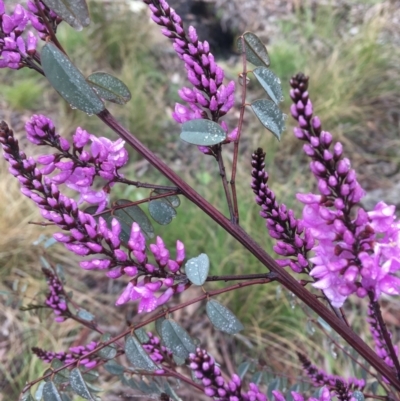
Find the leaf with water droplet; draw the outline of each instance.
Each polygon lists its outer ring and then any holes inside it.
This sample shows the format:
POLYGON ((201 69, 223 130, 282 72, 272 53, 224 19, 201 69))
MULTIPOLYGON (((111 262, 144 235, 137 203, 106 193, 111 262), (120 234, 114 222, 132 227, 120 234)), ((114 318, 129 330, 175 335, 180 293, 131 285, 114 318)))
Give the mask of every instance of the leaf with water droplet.
MULTIPOLYGON (((178 196, 176 195, 173 195, 162 198, 168 200, 173 207, 176 208, 180 206, 180 200, 178 196)), ((155 191, 154 189, 154 194, 164 194, 172 191, 161 189, 156 189, 155 191)))
POLYGON ((237 370, 238 373, 237 373, 240 378, 243 379, 248 371, 252 364, 252 362, 246 361, 240 364, 237 370))
POLYGON ((178 356, 178 357, 186 359, 190 353, 195 353, 196 347, 193 341, 187 332, 180 326, 175 322, 169 319, 163 321, 161 330, 162 334, 162 338, 166 346, 173 354, 178 356))
MULTIPOLYGON (((103 359, 112 359, 116 356, 117 352, 116 348, 115 347, 113 344, 111 344, 107 346, 98 351, 98 355, 103 359)), ((102 342, 105 342, 109 340, 107 340, 102 340, 102 342)))
POLYGON ((182 124, 182 131, 180 135, 180 138, 185 141, 192 144, 202 146, 212 146, 218 144, 222 142, 226 139, 226 133, 220 125, 213 121, 205 119, 193 119, 195 120, 190 120, 182 124))
POLYGON ((115 103, 120 104, 126 104, 131 98, 131 94, 128 88, 122 81, 115 77, 107 73, 103 72, 96 72, 87 77, 86 79, 89 84, 96 92, 102 99, 115 103))
POLYGON ((124 221, 130 228, 135 221, 140 227, 143 233, 147 239, 154 238, 154 229, 152 224, 148 217, 138 205, 132 205, 132 201, 121 199, 115 202, 115 206, 122 206, 127 205, 126 207, 119 209, 115 210, 113 213, 114 216, 118 216, 118 221, 124 221))
POLYGON ((204 283, 207 278, 209 270, 209 265, 210 265, 208 256, 205 254, 200 254, 199 256, 188 260, 185 265, 185 273, 189 280, 194 284, 200 286, 204 283))
POLYGON ((94 400, 93 396, 92 396, 80 371, 78 368, 75 368, 71 371, 70 376, 70 384, 74 392, 81 397, 90 400, 94 400))
POLYGON ((217 329, 230 334, 235 334, 244 329, 244 327, 234 314, 227 308, 215 300, 211 300, 207 302, 206 309, 207 314, 209 318, 212 323, 217 329))
MULTIPOLYGON (((253 64, 257 66, 264 66, 268 67, 270 65, 270 61, 268 53, 265 45, 261 41, 254 33, 250 32, 244 32, 243 37, 245 48, 246 59, 253 64)), ((240 53, 243 53, 243 48, 242 39, 240 36, 237 40, 237 48, 240 53)))
POLYGON ((176 211, 171 205, 168 201, 161 199, 156 199, 158 200, 153 200, 149 202, 148 206, 150 215, 158 224, 163 225, 168 225, 176 216, 176 211))
POLYGON ((352 393, 352 398, 353 398, 357 401, 364 401, 365 399, 364 394, 360 391, 357 390, 352 393))
POLYGON ((281 135, 285 128, 285 120, 284 116, 282 112, 276 105, 273 101, 265 99, 260 99, 252 102, 251 106, 254 112, 262 124, 271 132, 280 140, 281 135))
POLYGON ((154 362, 145 351, 140 343, 136 338, 132 336, 128 336, 126 340, 125 347, 125 352, 128 360, 136 369, 148 371, 153 371, 158 369, 157 365, 154 362))
POLYGON ((137 338, 142 344, 145 343, 149 342, 150 339, 144 328, 138 328, 140 329, 136 329, 135 332, 134 332, 137 338))
MULTIPOLYGON (((35 395, 34 397, 36 401, 41 401, 43 396, 43 388, 46 383, 47 382, 42 381, 39 385, 35 393, 35 395)), ((23 397, 21 401, 33 401, 33 398, 29 399, 30 398, 25 398, 23 397)), ((28 395, 30 395, 29 392, 28 395)))
POLYGON ((282 92, 281 83, 279 79, 272 71, 267 68, 262 66, 255 69, 252 71, 261 85, 268 94, 275 104, 279 104, 282 98, 282 92))
POLYGON ((78 314, 76 315, 82 319, 89 322, 94 320, 95 316, 86 310, 84 309, 79 309, 78 314))
POLYGON ((277 390, 279 390, 280 386, 280 378, 276 378, 268 384, 267 393, 267 398, 268 400, 272 400, 273 399, 273 395, 272 391, 277 390))
POLYGON ((43 400, 46 401, 62 401, 60 394, 57 389, 53 382, 49 381, 44 385, 43 390, 43 400))
POLYGON ((124 373, 125 369, 124 367, 113 360, 109 360, 104 364, 104 368, 110 373, 114 375, 121 375, 124 373))
POLYGON ((250 382, 256 384, 257 386, 261 383, 263 376, 265 372, 261 371, 258 371, 253 374, 250 380, 250 382))
POLYGON ((35 398, 33 398, 30 392, 24 393, 21 398, 21 401, 41 401, 42 397, 42 383, 44 386, 44 382, 42 382, 39 386, 39 387, 35 394, 39 393, 38 392, 39 388, 41 388, 40 395, 40 399, 36 398, 36 395, 35 396, 35 398))
POLYGON ((161 317, 155 321, 155 327, 156 331, 161 338, 162 335, 162 323, 164 322, 165 318, 166 317, 161 317))
POLYGON ((58 49, 53 43, 50 42, 45 44, 41 52, 41 64, 47 79, 56 91, 72 106, 89 114, 98 114, 105 109, 104 104, 86 81, 84 76, 72 63, 67 56, 58 49))
POLYGON ((45 4, 52 10, 68 24, 78 31, 82 30, 82 28, 88 26, 90 22, 88 7, 85 0, 42 0, 44 4, 45 4))

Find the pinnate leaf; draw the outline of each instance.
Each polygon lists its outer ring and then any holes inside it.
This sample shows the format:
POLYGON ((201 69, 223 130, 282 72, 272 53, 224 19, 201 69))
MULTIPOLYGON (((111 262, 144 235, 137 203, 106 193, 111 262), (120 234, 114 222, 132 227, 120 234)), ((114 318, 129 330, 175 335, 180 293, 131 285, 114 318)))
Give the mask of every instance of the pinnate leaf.
POLYGON ((131 98, 131 94, 128 88, 122 81, 115 77, 107 73, 103 72, 95 72, 90 75, 86 80, 90 85, 102 99, 115 103, 120 104, 124 104, 128 102, 131 98))
POLYGON ((110 373, 114 375, 119 375, 123 374, 125 369, 124 367, 113 360, 109 360, 104 364, 104 368, 110 373))
POLYGON ((42 0, 44 4, 45 4, 59 16, 68 24, 78 31, 82 30, 82 28, 88 26, 90 22, 88 7, 85 0, 42 0))
POLYGON ((187 332, 180 326, 175 322, 169 319, 163 320, 161 331, 162 338, 166 347, 171 350, 173 354, 181 358, 186 359, 189 355, 191 353, 195 352, 196 347, 193 341, 187 332))
POLYGON ((280 139, 281 135, 285 128, 285 119, 284 115, 280 109, 276 105, 273 101, 265 99, 259 99, 252 102, 251 106, 254 112, 262 124, 275 136, 280 139))
POLYGON ((132 336, 128 336, 126 340, 125 347, 125 352, 128 359, 131 364, 136 368, 141 370, 152 371, 159 369, 157 366, 145 351, 140 343, 136 338, 132 336))
MULTIPOLYGON (((245 49, 246 59, 253 64, 257 66, 264 66, 268 67, 270 65, 270 61, 268 53, 265 45, 261 41, 254 33, 250 32, 245 32, 243 35, 243 39, 245 43, 245 49)), ((242 38, 240 36, 237 40, 237 47, 239 52, 242 52, 243 50, 242 38)))
POLYGON ((161 199, 156 199, 158 200, 153 200, 149 202, 148 206, 150 215, 158 224, 163 225, 168 225, 176 216, 176 211, 167 200, 161 199))
POLYGON ((41 59, 42 67, 47 78, 53 87, 72 107, 83 111, 89 114, 97 114, 105 109, 104 104, 86 81, 82 74, 71 62, 67 56, 63 53, 52 43, 46 43, 41 52, 41 59))
POLYGON ((113 216, 118 216, 118 221, 124 221, 127 225, 131 227, 133 222, 136 222, 140 227, 142 231, 147 238, 154 238, 154 229, 152 224, 148 217, 138 205, 132 205, 131 200, 121 199, 115 202, 115 206, 122 206, 127 205, 125 208, 117 209, 113 212, 113 216))
POLYGON ((207 278, 209 270, 209 265, 210 265, 208 256, 205 254, 200 254, 199 256, 188 260, 185 265, 185 272, 189 280, 194 284, 200 286, 204 283, 207 278))
POLYGON ((281 84, 280 80, 272 71, 267 68, 262 66, 263 67, 257 67, 253 72, 259 82, 264 89, 268 94, 275 104, 279 104, 283 99, 281 84))
POLYGON ((70 384, 74 392, 81 397, 90 400, 94 400, 93 396, 92 396, 80 371, 78 368, 75 368, 71 371, 70 376, 70 384))
POLYGON ((187 142, 195 145, 206 146, 212 146, 220 143, 224 141, 226 137, 226 133, 219 124, 213 121, 205 119, 193 119, 195 120, 190 120, 182 124, 182 131, 180 135, 181 139, 187 142))
POLYGON ((210 320, 217 329, 230 334, 235 334, 244 329, 244 327, 234 314, 227 308, 215 300, 211 300, 207 302, 206 309, 207 314, 210 320))
POLYGON ((62 401, 62 400, 61 396, 53 382, 49 381, 44 385, 43 390, 43 401, 62 401))

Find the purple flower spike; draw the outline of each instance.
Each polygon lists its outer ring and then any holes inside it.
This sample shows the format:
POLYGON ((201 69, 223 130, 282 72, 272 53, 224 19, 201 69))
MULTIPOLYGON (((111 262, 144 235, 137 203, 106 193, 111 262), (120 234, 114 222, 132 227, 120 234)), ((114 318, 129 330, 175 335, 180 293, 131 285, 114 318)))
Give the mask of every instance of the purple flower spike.
POLYGON ((326 400, 330 400, 329 393, 331 391, 335 394, 340 401, 348 401, 351 399, 353 391, 363 391, 366 384, 363 379, 351 378, 347 380, 339 376, 331 375, 328 374, 314 366, 306 356, 298 352, 297 354, 305 372, 312 382, 315 387, 326 386, 321 401, 326 400))
POLYGON ((231 381, 227 382, 224 379, 219 368, 215 363, 215 360, 204 350, 197 348, 195 353, 189 354, 189 366, 193 371, 195 377, 200 380, 204 388, 204 393, 210 397, 216 397, 221 400, 240 401, 267 401, 267 397, 259 390, 257 385, 253 383, 249 384, 250 389, 247 393, 241 389, 242 383, 240 377, 235 374, 232 377, 231 381))
POLYGON ((46 298, 45 304, 53 310, 55 315, 56 315, 55 320, 60 323, 70 317, 70 313, 67 306, 66 297, 62 283, 56 274, 52 271, 48 269, 43 268, 42 270, 46 277, 48 286, 49 288, 49 292, 46 298))
POLYGON ((88 369, 92 368, 96 366, 99 360, 96 355, 91 355, 85 358, 83 357, 95 349, 99 344, 93 341, 85 346, 81 346, 73 347, 69 348, 69 352, 58 352, 46 351, 37 347, 33 347, 32 351, 36 356, 42 360, 47 363, 51 363, 55 359, 59 360, 67 364, 74 363, 78 364, 83 365, 88 369))
POLYGON ((234 91, 235 85, 234 81, 230 81, 228 85, 229 89, 228 93, 225 93, 226 89, 222 84, 224 77, 224 70, 216 64, 213 56, 210 52, 209 44, 206 41, 202 42, 198 40, 198 36, 194 27, 190 26, 187 33, 184 31, 181 18, 171 9, 166 1, 161 2, 157 0, 145 0, 152 14, 151 17, 156 23, 164 27, 161 32, 173 41, 173 46, 177 54, 185 63, 188 80, 195 87, 192 89, 184 88, 178 92, 183 100, 189 103, 189 108, 177 103, 172 116, 179 124, 193 119, 206 118, 218 122, 219 118, 225 114, 233 107, 234 101, 234 91))
POLYGON ((273 250, 283 256, 290 257, 285 265, 290 265, 294 271, 301 272, 308 269, 308 264, 303 263, 307 260, 307 254, 313 245, 313 242, 309 242, 307 230, 303 231, 300 227, 303 223, 295 218, 293 211, 287 209, 285 205, 279 205, 275 198, 275 194, 268 188, 268 175, 265 169, 265 154, 260 148, 252 154, 252 182, 251 187, 255 195, 255 200, 257 204, 261 206, 261 210, 260 215, 266 219, 266 226, 271 236, 279 241, 273 250), (298 262, 298 255, 301 255, 301 263, 290 264, 289 262, 298 262))
POLYGON ((303 211, 304 224, 317 242, 312 249, 315 255, 310 261, 315 264, 310 273, 316 281, 313 286, 322 290, 335 307, 341 307, 348 296, 354 293, 363 298, 371 290, 376 299, 383 293, 395 295, 400 293, 400 279, 395 276, 399 268, 400 244, 397 240, 400 224, 394 217, 395 208, 380 201, 372 212, 367 213, 356 205, 365 194, 356 178, 356 174, 347 158, 343 158, 343 146, 337 142, 331 151, 332 136, 329 132, 323 131, 320 119, 313 116, 312 104, 307 91, 308 77, 298 73, 290 82, 292 87, 291 96, 294 103, 291 109, 292 116, 298 121, 299 127, 295 127, 295 136, 307 142, 304 147, 305 152, 311 159, 310 168, 317 180, 321 195, 297 195, 298 199, 305 204, 303 211), (384 252, 390 248, 391 252, 384 252))

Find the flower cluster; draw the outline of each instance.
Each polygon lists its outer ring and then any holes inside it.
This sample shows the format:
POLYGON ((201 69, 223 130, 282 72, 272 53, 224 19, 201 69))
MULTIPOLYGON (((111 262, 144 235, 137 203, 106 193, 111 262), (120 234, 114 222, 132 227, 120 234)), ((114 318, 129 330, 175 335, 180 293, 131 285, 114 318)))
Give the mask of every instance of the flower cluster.
POLYGON ((303 220, 305 227, 311 230, 312 237, 319 242, 313 248, 315 256, 309 259, 315 266, 309 274, 318 281, 312 285, 322 290, 335 307, 341 307, 348 296, 354 293, 363 298, 371 291, 377 299, 382 292, 392 295, 400 293, 400 279, 394 275, 400 268, 400 243, 399 238, 400 222, 395 221, 395 208, 380 201, 370 213, 359 207, 355 212, 354 207, 364 194, 348 159, 343 157, 343 145, 338 142, 331 148, 332 136, 329 132, 323 131, 319 117, 313 117, 313 106, 308 94, 308 77, 298 74, 290 80, 292 88, 290 95, 294 103, 291 108, 291 114, 298 122, 298 126, 294 130, 295 136, 305 142, 304 151, 311 159, 310 167, 313 174, 317 179, 320 195, 312 194, 298 194, 297 197, 305 206, 303 210, 303 220))
POLYGON ((62 21, 62 20, 55 12, 51 10, 41 1, 38 2, 40 9, 37 6, 36 2, 29 0, 27 4, 28 9, 31 13, 30 16, 30 20, 32 25, 38 33, 39 37, 44 40, 48 37, 49 33, 48 29, 44 20, 43 19, 43 15, 46 19, 46 23, 51 25, 50 26, 53 32, 56 33, 57 27, 62 21))
POLYGON ((149 338, 148 342, 142 344, 143 349, 147 352, 149 356, 156 364, 160 364, 168 359, 168 360, 172 360, 174 354, 168 349, 165 346, 161 345, 161 341, 158 337, 153 335, 153 333, 149 332, 147 334, 149 338))
MULTIPOLYGON (((122 231, 120 222, 114 217, 108 222, 100 216, 97 223, 92 215, 79 210, 77 203, 60 192, 57 185, 48 177, 44 176, 37 166, 35 161, 19 150, 18 142, 5 122, 1 122, 0 127, 0 142, 3 148, 5 158, 10 164, 9 172, 18 178, 22 186, 21 191, 24 195, 32 199, 39 207, 44 218, 54 223, 67 232, 53 234, 58 242, 64 243, 67 249, 80 256, 98 255, 94 258, 79 262, 83 269, 91 270, 95 269, 107 271, 107 276, 114 279, 126 275, 132 278, 128 285, 117 301, 117 305, 140 299, 139 312, 145 311, 149 312, 168 301, 174 293, 183 292, 190 284, 185 275, 181 273, 180 269, 185 258, 185 248, 181 242, 177 241, 175 259, 170 258, 170 254, 162 239, 158 237, 155 244, 150 245, 150 250, 155 260, 154 265, 149 261, 146 252, 146 239, 137 223, 132 224, 128 242, 123 244, 120 237, 122 231), (167 289, 157 298, 162 286, 167 289), (124 251, 123 246, 129 249, 124 251)), ((106 148, 100 147, 100 155, 103 150, 108 154, 106 148)))
POLYGON ((118 179, 124 176, 117 171, 128 162, 128 153, 124 147, 125 143, 121 138, 114 142, 104 137, 99 138, 78 127, 73 137, 72 148, 69 141, 57 134, 52 120, 42 115, 33 115, 25 126, 28 139, 36 145, 45 145, 55 148, 58 152, 41 156, 36 160, 45 167, 39 170, 44 175, 48 175, 54 172, 58 173, 51 177, 51 181, 57 185, 63 184, 80 193, 78 204, 85 201, 91 204, 99 204, 97 212, 103 211, 108 202, 110 188, 118 179), (94 182, 95 177, 100 177, 108 182, 98 191, 91 188, 94 182), (90 142, 90 150, 85 149, 90 142))
MULTIPOLYGON (((194 27, 190 26, 186 34, 181 18, 168 4, 166 0, 144 0, 148 5, 152 13, 151 18, 159 25, 163 27, 162 33, 173 41, 173 46, 179 58, 184 61, 188 79, 194 88, 183 87, 179 92, 180 97, 189 104, 189 108, 177 102, 173 117, 179 124, 194 119, 209 118, 216 122, 220 117, 226 114, 234 105, 234 97, 235 85, 234 81, 230 81, 226 86, 223 84, 224 70, 216 64, 207 41, 201 42, 194 27)), ((228 134, 228 128, 225 122, 220 124, 227 133, 227 143, 236 140, 237 128, 228 134)), ((200 149, 206 153, 207 149, 200 149)))
POLYGON ((252 178, 251 187, 256 196, 254 201, 263 208, 260 213, 261 217, 266 218, 266 226, 271 237, 278 240, 277 244, 273 248, 276 253, 283 256, 290 257, 290 259, 276 260, 281 267, 290 266, 293 271, 300 273, 304 271, 308 271, 309 264, 307 258, 307 252, 313 248, 314 244, 314 240, 309 229, 305 228, 302 220, 296 219, 292 210, 288 210, 284 204, 280 204, 276 201, 274 192, 268 186, 268 174, 265 170, 265 153, 259 148, 252 154, 252 178))
POLYGON ((5 13, 5 8, 4 1, 0 0, 0 68, 5 68, 18 69, 27 65, 29 65, 29 60, 36 52, 37 39, 32 32, 28 32, 26 40, 22 36, 29 21, 29 13, 19 4, 16 5, 13 13, 9 15, 5 13))
POLYGON ((242 383, 240 378, 238 375, 234 374, 231 381, 226 383, 224 378, 222 376, 220 368, 216 364, 214 359, 204 350, 197 348, 196 353, 190 353, 189 358, 190 363, 189 366, 193 371, 196 378, 201 381, 204 386, 204 393, 208 396, 223 401, 267 401, 267 397, 259 391, 258 387, 255 383, 250 383, 248 393, 241 390, 242 383))
MULTIPOLYGON (((369 324, 370 329, 375 345, 375 350, 378 356, 385 361, 386 364, 394 369, 394 364, 393 360, 390 355, 386 342, 383 335, 382 330, 376 317, 376 315, 371 302, 368 307, 368 316, 367 321, 369 324)), ((399 353, 398 350, 398 346, 394 346, 394 348, 397 358, 399 353)), ((388 334, 392 337, 391 333, 388 334)))
POLYGON ((366 383, 363 379, 351 378, 347 380, 339 376, 330 375, 319 369, 315 366, 311 364, 310 360, 304 355, 299 353, 298 353, 299 360, 300 360, 306 373, 311 380, 314 386, 318 387, 322 386, 326 386, 330 391, 334 392, 337 397, 340 401, 349 401, 352 397, 352 392, 356 390, 362 391, 364 388, 366 383))
POLYGON ((80 364, 84 366, 89 369, 95 367, 98 362, 98 358, 94 355, 85 358, 85 354, 86 355, 94 350, 98 346, 98 342, 93 341, 85 346, 78 346, 69 348, 69 352, 58 352, 46 351, 40 348, 36 347, 32 348, 33 353, 37 355, 37 357, 47 363, 51 363, 55 359, 59 360, 67 364, 75 362, 80 364))
POLYGON ((46 277, 48 286, 50 290, 46 298, 45 304, 49 307, 53 309, 54 313, 56 315, 55 322, 62 322, 69 317, 70 313, 68 310, 68 306, 65 298, 65 294, 62 282, 60 280, 51 270, 44 268, 43 267, 43 271, 46 277))

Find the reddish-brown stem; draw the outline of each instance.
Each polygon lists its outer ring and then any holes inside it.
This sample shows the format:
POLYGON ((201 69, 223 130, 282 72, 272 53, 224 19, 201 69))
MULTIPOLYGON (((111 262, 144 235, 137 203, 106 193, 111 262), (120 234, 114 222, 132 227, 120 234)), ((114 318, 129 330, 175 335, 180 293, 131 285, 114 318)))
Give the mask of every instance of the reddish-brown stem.
POLYGON ((279 267, 271 256, 266 253, 241 227, 234 224, 202 197, 188 184, 180 177, 165 163, 161 160, 147 148, 133 135, 127 130, 105 109, 97 115, 102 121, 127 142, 142 156, 147 160, 161 173, 180 189, 183 195, 197 206, 240 243, 262 263, 266 267, 271 271, 277 273, 279 282, 292 292, 327 322, 346 341, 380 373, 387 378, 392 385, 398 390, 400 390, 400 382, 389 367, 381 360, 371 348, 338 317, 328 309, 312 294, 301 285, 285 270, 279 267))
POLYGON ((243 125, 245 106, 246 97, 247 81, 247 64, 245 52, 245 42, 242 36, 241 38, 242 46, 242 61, 243 65, 242 80, 242 94, 240 112, 238 126, 237 138, 234 144, 234 150, 232 168, 232 172, 230 182, 232 192, 233 200, 234 213, 236 218, 237 224, 239 224, 239 214, 237 197, 236 186, 236 175, 238 159, 240 138, 243 125))
MULTIPOLYGON (((134 201, 128 204, 120 205, 115 206, 110 209, 107 209, 101 212, 93 214, 94 217, 100 216, 106 214, 104 213, 112 212, 119 209, 123 209, 132 206, 137 205, 148 202, 152 200, 160 199, 174 195, 177 195, 177 192, 179 193, 179 191, 171 191, 171 192, 161 194, 153 195, 147 198, 142 199, 138 201, 134 201)), ((29 222, 28 224, 38 225, 43 227, 46 226, 56 226, 56 224, 55 223, 33 222, 29 222)))
POLYGON ((207 282, 216 281, 223 281, 228 282, 226 281, 247 280, 251 280, 267 278, 271 280, 271 281, 276 279, 277 275, 274 273, 265 273, 263 274, 259 274, 237 275, 215 276, 208 276, 206 280, 207 282))
POLYGON ((400 363, 395 351, 394 346, 391 340, 391 336, 389 332, 383 319, 379 303, 375 299, 374 294, 370 291, 368 294, 371 306, 375 317, 379 325, 380 330, 390 355, 390 357, 394 364, 398 379, 400 380, 400 363))
POLYGON ((222 156, 222 152, 221 145, 217 145, 217 151, 216 156, 219 168, 219 170, 227 202, 227 204, 231 220, 234 224, 237 224, 232 204, 232 200, 231 195, 226 176, 226 173, 224 163, 222 156))
POLYGON ((135 186, 139 188, 145 188, 157 190, 165 190, 173 192, 175 194, 179 193, 179 189, 175 187, 171 186, 158 185, 154 184, 144 183, 138 181, 134 181, 124 178, 120 177, 113 182, 116 182, 135 186))
POLYGON ((191 380, 187 377, 183 375, 178 372, 165 367, 162 368, 171 376, 183 381, 184 382, 194 387, 203 393, 205 388, 200 385, 191 380))
MULTIPOLYGON (((157 314, 154 316, 142 322, 135 324, 135 326, 128 329, 89 352, 85 354, 85 358, 95 354, 105 347, 118 341, 136 329, 143 327, 152 322, 166 315, 193 304, 223 293, 258 284, 267 284, 274 280, 274 277, 270 279, 265 278, 243 283, 238 283, 232 286, 208 292, 198 297, 180 304, 167 310, 157 314)), ((76 360, 61 367, 26 384, 21 394, 22 394, 29 390, 35 384, 63 370, 76 364, 76 360)))
POLYGON ((68 57, 67 53, 66 52, 58 40, 45 15, 40 5, 40 4, 39 0, 34 0, 37 8, 48 31, 51 41, 68 57))
POLYGON ((358 361, 354 356, 343 347, 331 336, 329 334, 327 331, 317 320, 311 319, 311 320, 314 324, 318 325, 320 329, 329 340, 339 349, 345 354, 355 363, 363 369, 370 375, 376 379, 385 390, 387 393, 389 392, 386 387, 384 383, 380 380, 379 379, 376 374, 375 374, 371 371, 363 364, 358 361))

